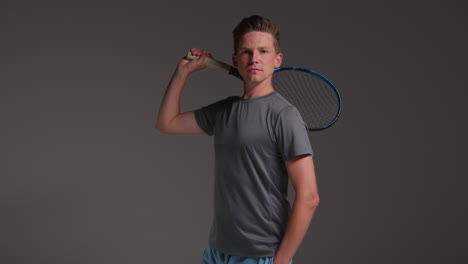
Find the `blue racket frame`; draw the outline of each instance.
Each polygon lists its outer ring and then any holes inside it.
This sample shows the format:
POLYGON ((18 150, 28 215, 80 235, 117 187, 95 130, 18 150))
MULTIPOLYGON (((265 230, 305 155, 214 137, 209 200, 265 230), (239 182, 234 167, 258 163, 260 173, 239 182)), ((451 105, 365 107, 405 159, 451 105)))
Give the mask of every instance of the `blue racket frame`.
MULTIPOLYGON (((291 70, 300 71, 315 75, 316 76, 328 83, 335 93, 338 99, 338 108, 337 113, 334 118, 330 123, 323 127, 311 129, 307 129, 310 131, 317 131, 326 129, 330 127, 334 124, 335 124, 339 117, 340 117, 342 109, 342 98, 338 90, 334 84, 327 78, 321 74, 308 69, 303 68, 299 67, 283 67, 279 68, 275 68, 274 73, 283 71, 287 70, 291 70)), ((231 66, 230 71, 229 69, 229 74, 234 76, 240 79, 241 80, 243 79, 239 72, 236 68, 231 66)))

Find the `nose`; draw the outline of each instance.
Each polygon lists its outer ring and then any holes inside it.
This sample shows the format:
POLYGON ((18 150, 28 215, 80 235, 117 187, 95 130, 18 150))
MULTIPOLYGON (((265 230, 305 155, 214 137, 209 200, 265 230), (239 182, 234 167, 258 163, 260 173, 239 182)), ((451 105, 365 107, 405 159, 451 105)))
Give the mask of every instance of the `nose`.
POLYGON ((258 63, 258 55, 259 55, 257 51, 253 51, 251 54, 250 60, 250 64, 252 65, 258 63))

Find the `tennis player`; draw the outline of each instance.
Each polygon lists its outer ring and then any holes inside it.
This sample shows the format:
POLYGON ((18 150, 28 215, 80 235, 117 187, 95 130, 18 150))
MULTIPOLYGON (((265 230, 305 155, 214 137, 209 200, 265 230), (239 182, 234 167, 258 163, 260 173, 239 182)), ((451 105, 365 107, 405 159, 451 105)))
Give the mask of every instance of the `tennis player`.
POLYGON ((191 49, 192 55, 201 56, 198 60, 180 60, 166 91, 161 104, 156 127, 159 132, 167 134, 206 134, 214 137, 215 153, 214 214, 208 245, 203 254, 202 263, 257 264, 265 263, 284 264, 291 263, 306 233, 319 201, 312 152, 305 123, 297 109, 275 91, 272 85, 272 75, 275 68, 280 66, 283 56, 280 50, 278 29, 269 19, 255 15, 242 20, 233 31, 234 43, 233 65, 237 67, 243 79, 243 95, 229 97, 213 103, 194 111, 180 112, 180 97, 189 75, 206 67, 202 64, 209 54, 204 50, 191 49), (291 208, 287 199, 288 179, 290 180, 295 191, 295 199, 291 208))

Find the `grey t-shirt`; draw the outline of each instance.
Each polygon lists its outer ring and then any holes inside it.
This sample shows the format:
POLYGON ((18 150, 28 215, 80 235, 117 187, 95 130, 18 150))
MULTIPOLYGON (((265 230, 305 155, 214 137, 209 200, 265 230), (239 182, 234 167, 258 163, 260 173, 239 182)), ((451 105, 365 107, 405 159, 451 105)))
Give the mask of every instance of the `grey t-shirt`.
POLYGON ((288 177, 284 161, 296 156, 308 154, 313 155, 305 124, 297 109, 293 106, 277 92, 273 92, 264 96, 248 99, 240 97, 229 97, 195 111, 196 120, 201 129, 208 135, 214 135, 215 159, 214 206, 214 215, 209 241, 211 247, 221 252, 232 255, 247 257, 269 257, 274 256, 283 236, 289 216, 290 205, 287 199, 288 177))

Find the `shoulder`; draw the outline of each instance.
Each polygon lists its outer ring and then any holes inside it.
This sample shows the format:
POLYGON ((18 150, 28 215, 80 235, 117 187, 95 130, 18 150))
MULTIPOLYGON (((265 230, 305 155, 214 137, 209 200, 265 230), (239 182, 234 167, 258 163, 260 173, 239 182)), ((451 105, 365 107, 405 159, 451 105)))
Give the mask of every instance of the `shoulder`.
POLYGON ((294 124, 304 126, 305 124, 302 116, 297 107, 292 104, 286 99, 278 93, 274 100, 275 100, 273 109, 274 115, 274 126, 276 127, 281 126, 285 126, 283 125, 289 126, 294 124))
POLYGON ((290 106, 293 106, 289 101, 278 92, 276 92, 275 91, 274 96, 271 97, 271 101, 275 104, 276 108, 283 109, 290 106))
POLYGON ((272 96, 270 103, 270 108, 272 112, 276 118, 282 118, 286 117, 287 118, 293 116, 299 115, 300 116, 299 112, 296 107, 280 94, 276 91, 275 96, 272 96))
POLYGON ((292 126, 301 125, 306 127, 306 125, 300 113, 295 106, 291 105, 290 106, 284 107, 278 114, 276 118, 275 127, 280 126, 292 126))

